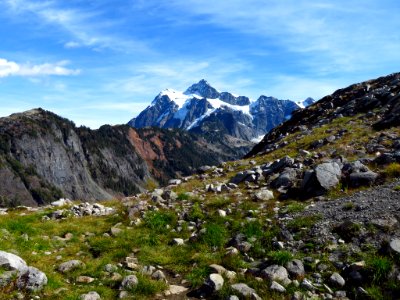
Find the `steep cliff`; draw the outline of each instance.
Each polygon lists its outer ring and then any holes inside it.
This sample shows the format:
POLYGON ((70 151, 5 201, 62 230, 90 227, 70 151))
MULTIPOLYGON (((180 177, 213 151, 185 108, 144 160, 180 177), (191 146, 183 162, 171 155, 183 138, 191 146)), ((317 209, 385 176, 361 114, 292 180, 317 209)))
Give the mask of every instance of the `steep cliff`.
POLYGON ((35 109, 24 113, 14 114, 9 117, 0 119, 0 178, 2 182, 0 186, 0 204, 7 206, 23 204, 32 206, 44 204, 64 196, 72 199, 89 200, 103 200, 124 195, 129 195, 144 189, 151 181, 164 183, 169 179, 179 174, 188 175, 196 168, 204 164, 214 164, 227 158, 208 149, 204 141, 188 133, 174 130, 149 128, 136 130, 128 126, 103 126, 96 131, 83 127, 77 128, 73 122, 41 109, 35 109))

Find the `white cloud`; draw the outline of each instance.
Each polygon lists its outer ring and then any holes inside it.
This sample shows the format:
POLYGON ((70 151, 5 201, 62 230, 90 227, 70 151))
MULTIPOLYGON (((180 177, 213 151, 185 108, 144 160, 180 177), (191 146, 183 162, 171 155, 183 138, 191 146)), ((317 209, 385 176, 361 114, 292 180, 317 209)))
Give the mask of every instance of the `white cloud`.
POLYGON ((31 77, 48 75, 63 76, 76 75, 80 73, 80 70, 75 69, 71 69, 64 67, 69 63, 66 61, 62 61, 55 63, 48 63, 37 65, 29 64, 19 64, 15 62, 2 58, 0 58, 0 77, 17 76, 22 76, 31 77))
POLYGON ((304 67, 319 73, 336 72, 340 71, 349 72, 372 70, 380 65, 388 66, 392 62, 398 62, 398 55, 400 47, 397 31, 390 28, 399 28, 400 20, 393 12, 398 7, 398 2, 393 0, 385 2, 373 0, 364 0, 362 6, 358 0, 339 0, 335 1, 319 0, 315 1, 303 0, 271 0, 267 1, 259 0, 244 1, 240 0, 222 1, 198 0, 172 0, 168 3, 181 11, 180 15, 187 20, 195 19, 198 24, 204 23, 214 25, 232 30, 239 34, 259 36, 259 47, 268 49, 271 44, 280 48, 280 52, 286 51, 289 57, 296 54, 304 67))
POLYGON ((105 33, 105 28, 112 28, 113 23, 100 18, 101 12, 92 11, 92 12, 83 11, 76 8, 72 9, 61 8, 56 1, 41 1, 36 2, 29 0, 6 0, 5 3, 12 14, 27 16, 29 19, 33 14, 40 23, 55 25, 65 31, 72 36, 73 41, 69 41, 63 44, 65 48, 73 48, 85 46, 98 50, 98 48, 107 48, 123 52, 142 51, 151 52, 149 48, 143 42, 129 38, 118 37, 115 33, 111 34, 105 33))
POLYGON ((65 49, 66 48, 78 48, 82 46, 80 43, 74 41, 70 41, 64 44, 65 49))

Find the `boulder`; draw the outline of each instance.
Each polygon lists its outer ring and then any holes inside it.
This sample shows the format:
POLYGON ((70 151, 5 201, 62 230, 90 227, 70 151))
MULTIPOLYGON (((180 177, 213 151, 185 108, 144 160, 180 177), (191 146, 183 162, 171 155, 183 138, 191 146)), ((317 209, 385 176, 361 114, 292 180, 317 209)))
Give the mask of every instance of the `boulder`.
POLYGON ((289 284, 290 282, 289 277, 288 279, 288 274, 287 269, 282 266, 276 265, 272 265, 261 271, 261 276, 266 279, 270 281, 277 281, 281 282, 285 285, 289 284))
POLYGON ((292 278, 300 278, 304 276, 305 274, 305 270, 302 261, 298 260, 299 259, 295 259, 291 261, 290 261, 286 264, 286 268, 292 278))
POLYGON ((25 272, 18 277, 17 281, 17 285, 18 289, 26 289, 26 290, 34 292, 39 291, 43 289, 44 285, 47 285, 48 280, 46 274, 34 267, 28 267, 25 272))
POLYGON ((349 182, 350 186, 354 187, 365 186, 369 186, 373 184, 378 177, 377 173, 370 171, 366 171, 368 172, 355 172, 350 174, 349 178, 349 182))
POLYGON ((343 277, 339 274, 335 272, 330 276, 329 281, 331 284, 337 287, 343 287, 345 285, 345 281, 343 277))
POLYGON ((224 284, 224 280, 222 276, 220 274, 214 273, 212 274, 210 274, 205 284, 210 287, 213 292, 221 290, 224 284))
POLYGON ((319 165, 315 168, 315 174, 318 181, 322 188, 329 190, 336 186, 339 182, 339 181, 341 174, 341 170, 339 165, 335 162, 326 162, 328 163, 323 163, 319 165))
POLYGON ((138 278, 134 275, 129 275, 123 278, 120 289, 131 289, 137 286, 139 282, 138 283, 138 278))
POLYGON ((20 272, 24 272, 26 271, 28 267, 26 263, 23 259, 16 255, 4 251, 0 251, 0 268, 11 271, 16 270, 20 272))
POLYGON ((273 173, 279 172, 281 170, 287 167, 291 167, 294 163, 294 159, 288 156, 286 156, 282 158, 273 162, 269 169, 271 169, 273 173))
POLYGON ((395 238, 390 241, 389 246, 390 251, 398 255, 400 255, 400 240, 399 238, 395 238))
POLYGON ((296 169, 290 168, 286 168, 283 172, 279 174, 278 178, 276 178, 273 182, 272 180, 271 186, 274 188, 278 188, 282 187, 286 188, 291 187, 296 184, 295 183, 297 178, 297 173, 296 169))

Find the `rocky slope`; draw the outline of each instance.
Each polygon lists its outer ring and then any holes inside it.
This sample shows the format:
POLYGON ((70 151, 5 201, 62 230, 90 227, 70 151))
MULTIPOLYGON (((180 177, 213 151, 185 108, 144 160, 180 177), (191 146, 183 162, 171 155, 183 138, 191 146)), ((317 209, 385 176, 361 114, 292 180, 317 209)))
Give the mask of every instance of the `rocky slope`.
POLYGON ((236 141, 241 140, 241 145, 246 145, 248 150, 253 146, 252 142, 260 137, 289 117, 293 111, 315 102, 311 97, 299 103, 288 100, 279 100, 273 97, 260 96, 256 101, 252 101, 246 96, 236 96, 228 92, 219 92, 206 81, 202 80, 191 86, 183 93, 168 89, 160 93, 146 109, 128 123, 131 127, 138 128, 153 126, 167 128, 180 128, 199 134, 212 143, 223 139, 225 147, 230 148, 237 153, 237 158, 246 153, 236 148, 236 143, 228 143, 232 139, 236 141))
POLYGON ((370 117, 375 117, 375 121, 371 128, 376 129, 382 129, 400 125, 400 120, 398 117, 400 110, 399 92, 400 88, 400 76, 398 72, 384 77, 359 83, 337 91, 331 95, 328 95, 312 105, 307 109, 294 112, 290 120, 279 126, 267 134, 259 144, 254 147, 247 157, 263 152, 268 151, 276 146, 279 140, 286 135, 302 130, 306 130, 324 124, 328 124, 333 120, 339 117, 347 116, 354 116, 358 114, 366 114, 370 117))
POLYGON ((400 299, 400 135, 398 105, 400 74, 392 75, 346 88, 324 99, 342 99, 340 107, 331 108, 326 100, 300 112, 309 125, 296 120, 289 120, 268 135, 253 156, 246 159, 200 168, 199 173, 171 181, 167 187, 148 190, 120 201, 108 202, 106 206, 60 201, 38 209, 0 210, 0 236, 3 251, 19 255, 23 269, 16 273, 3 273, 1 296, 5 299, 38 297, 45 299, 199 299, 388 299, 400 299), (37 282, 26 276, 28 264, 33 274, 37 274, 37 282), (391 92, 379 94, 382 89, 391 92), (368 103, 369 110, 361 108, 368 103))
POLYGON ((99 200, 110 199, 118 195, 129 195, 142 190, 148 184, 154 182, 166 183, 168 179, 179 175, 188 174, 201 165, 221 161, 228 158, 223 154, 208 149, 204 140, 184 132, 156 129, 134 129, 127 126, 104 126, 95 131, 84 128, 76 128, 73 123, 47 111, 38 109, 0 119, 0 177, 2 181, 0 192, 2 205, 40 205, 62 197, 86 200, 99 200))

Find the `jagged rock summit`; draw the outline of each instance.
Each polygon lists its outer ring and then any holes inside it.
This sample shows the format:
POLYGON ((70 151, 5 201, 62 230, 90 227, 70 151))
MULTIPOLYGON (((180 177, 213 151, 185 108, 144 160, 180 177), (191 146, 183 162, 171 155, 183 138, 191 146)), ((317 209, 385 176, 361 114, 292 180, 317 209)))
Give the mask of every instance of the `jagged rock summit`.
POLYGON ((248 142, 253 142, 257 141, 270 130, 290 117, 291 113, 296 110, 312 104, 314 101, 311 97, 297 103, 290 100, 280 100, 273 97, 260 96, 255 102, 245 96, 237 96, 228 92, 220 92, 209 84, 206 80, 202 79, 188 88, 183 92, 167 89, 158 94, 151 104, 135 118, 128 123, 131 127, 139 128, 151 126, 166 128, 178 128, 204 135, 209 141, 228 136, 248 142))

